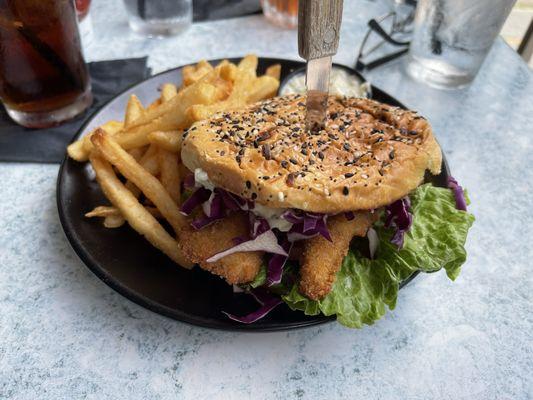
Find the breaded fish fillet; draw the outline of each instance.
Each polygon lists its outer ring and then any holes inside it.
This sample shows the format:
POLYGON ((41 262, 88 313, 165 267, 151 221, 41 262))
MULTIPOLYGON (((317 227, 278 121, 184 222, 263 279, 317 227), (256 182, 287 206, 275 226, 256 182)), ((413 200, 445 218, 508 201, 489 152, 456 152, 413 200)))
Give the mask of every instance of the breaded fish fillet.
POLYGON ((357 212, 354 219, 350 221, 342 214, 330 217, 327 224, 332 239, 332 243, 320 235, 305 241, 303 253, 300 258, 300 272, 301 276, 300 287, 301 293, 314 300, 319 300, 326 296, 331 289, 344 258, 348 253, 350 242, 354 236, 365 236, 369 228, 375 220, 377 213, 372 214, 369 212, 357 212))
POLYGON ((237 237, 247 237, 249 231, 248 226, 248 218, 245 213, 239 212, 230 215, 221 220, 199 230, 195 230, 192 226, 188 225, 179 232, 180 246, 184 255, 193 262, 199 264, 202 268, 222 277, 230 284, 240 284, 252 281, 259 271, 262 264, 262 252, 251 252, 230 254, 215 262, 211 263, 204 261, 212 256, 233 246, 233 239, 237 237))

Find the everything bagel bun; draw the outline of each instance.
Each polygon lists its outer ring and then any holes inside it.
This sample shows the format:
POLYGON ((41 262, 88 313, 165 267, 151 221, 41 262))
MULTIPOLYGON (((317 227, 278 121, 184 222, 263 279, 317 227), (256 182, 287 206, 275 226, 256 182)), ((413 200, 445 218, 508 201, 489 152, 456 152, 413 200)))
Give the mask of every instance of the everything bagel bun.
POLYGON ((373 100, 356 98, 329 97, 327 128, 314 134, 305 130, 305 97, 301 95, 288 95, 256 103, 240 110, 218 113, 211 118, 194 124, 184 135, 181 157, 184 163, 192 172, 201 167, 215 186, 272 208, 294 208, 308 211, 332 214, 347 211, 374 209, 391 203, 405 196, 422 183, 426 169, 435 174, 440 173, 442 155, 428 122, 416 113, 387 105, 373 100))

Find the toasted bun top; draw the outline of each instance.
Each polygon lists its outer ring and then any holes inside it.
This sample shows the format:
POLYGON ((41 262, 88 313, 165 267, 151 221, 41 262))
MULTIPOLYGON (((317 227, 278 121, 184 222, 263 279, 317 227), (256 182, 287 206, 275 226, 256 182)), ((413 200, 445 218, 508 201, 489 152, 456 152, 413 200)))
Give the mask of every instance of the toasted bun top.
POLYGON ((270 207, 293 208, 324 213, 331 213, 378 208, 405 196, 422 182, 426 168, 438 175, 441 167, 441 152, 428 122, 416 113, 387 105, 369 99, 330 97, 328 109, 329 118, 326 129, 314 134, 305 130, 305 97, 301 95, 289 95, 263 101, 238 110, 216 114, 210 119, 196 123, 183 135, 182 158, 184 164, 193 171, 198 168, 203 169, 215 186, 270 207))

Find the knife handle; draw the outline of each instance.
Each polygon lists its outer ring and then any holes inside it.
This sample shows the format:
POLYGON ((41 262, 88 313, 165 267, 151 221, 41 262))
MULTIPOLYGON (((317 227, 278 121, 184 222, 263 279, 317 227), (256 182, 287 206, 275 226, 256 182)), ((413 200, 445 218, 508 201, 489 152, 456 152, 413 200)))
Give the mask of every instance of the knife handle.
POLYGON ((339 40, 343 4, 343 0, 299 0, 298 7, 298 43, 299 55, 306 60, 314 59, 334 55, 337 51, 339 40))

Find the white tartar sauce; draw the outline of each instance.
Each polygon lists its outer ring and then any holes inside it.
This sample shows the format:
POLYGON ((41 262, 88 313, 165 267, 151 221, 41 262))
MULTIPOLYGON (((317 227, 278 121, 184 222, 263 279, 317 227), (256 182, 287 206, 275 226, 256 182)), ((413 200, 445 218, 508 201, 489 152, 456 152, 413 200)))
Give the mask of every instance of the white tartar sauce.
MULTIPOLYGON (((358 78, 358 77, 341 68, 337 68, 333 66, 330 73, 330 83, 329 90, 330 94, 334 94, 352 97, 360 97, 365 98, 369 97, 370 84, 366 83, 362 83, 358 78)), ((281 95, 292 94, 302 94, 306 92, 305 77, 305 73, 301 73, 291 78, 282 88, 280 92, 281 95)))
MULTIPOLYGON (((268 222, 270 227, 279 229, 281 231, 286 232, 290 230, 292 224, 280 216, 288 209, 282 208, 273 208, 264 206, 255 202, 254 207, 251 211, 256 215, 263 218, 268 222)), ((194 172, 195 180, 195 185, 198 187, 202 186, 211 191, 215 188, 214 184, 210 181, 207 173, 202 168, 196 168, 194 172)), ((209 200, 203 206, 206 216, 210 207, 209 205, 213 196, 211 196, 209 200)))

